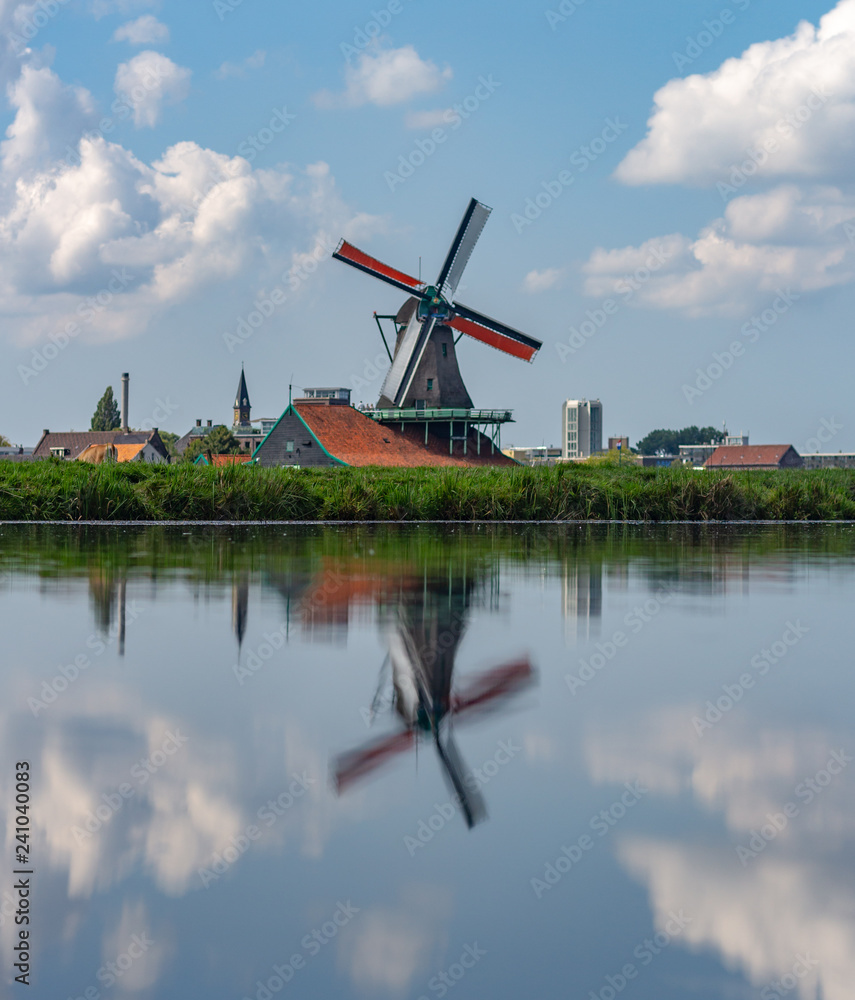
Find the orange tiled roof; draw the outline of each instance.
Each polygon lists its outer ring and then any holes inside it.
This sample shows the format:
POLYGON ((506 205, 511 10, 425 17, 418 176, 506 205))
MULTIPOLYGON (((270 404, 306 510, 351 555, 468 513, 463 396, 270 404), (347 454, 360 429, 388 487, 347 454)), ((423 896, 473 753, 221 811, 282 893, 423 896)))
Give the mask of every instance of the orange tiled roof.
POLYGON ((145 442, 141 443, 121 444, 113 444, 117 452, 117 462, 125 462, 134 460, 145 446, 145 442))
POLYGON ((250 461, 252 455, 246 454, 214 454, 210 456, 209 461, 213 466, 224 466, 242 464, 250 461))
POLYGON ((480 457, 470 439, 467 455, 463 456, 463 442, 455 442, 453 454, 449 454, 448 444, 431 436, 425 446, 423 428, 416 425, 407 425, 404 433, 391 425, 382 425, 351 406, 332 406, 313 403, 295 403, 294 408, 323 446, 331 455, 348 465, 355 466, 377 465, 391 467, 445 466, 468 467, 483 465, 516 465, 514 461, 497 451, 491 455, 489 439, 482 437, 480 457))
POLYGON ((786 454, 791 449, 792 445, 764 445, 746 446, 739 445, 735 446, 721 446, 706 460, 705 467, 721 467, 760 466, 777 467, 786 454))

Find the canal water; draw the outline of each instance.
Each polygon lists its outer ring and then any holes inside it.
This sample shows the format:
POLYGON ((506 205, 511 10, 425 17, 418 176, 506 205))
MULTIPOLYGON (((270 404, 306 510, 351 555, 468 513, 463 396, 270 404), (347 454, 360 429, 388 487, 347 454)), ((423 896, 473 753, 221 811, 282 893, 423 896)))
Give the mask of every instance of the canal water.
POLYGON ((2 657, 0 812, 5 820, 0 909, 4 995, 49 998, 268 1000, 275 997, 476 998, 850 1000, 855 980, 855 735, 852 724, 855 529, 851 526, 569 526, 0 526, 2 657), (30 990, 13 982, 27 963, 30 990))

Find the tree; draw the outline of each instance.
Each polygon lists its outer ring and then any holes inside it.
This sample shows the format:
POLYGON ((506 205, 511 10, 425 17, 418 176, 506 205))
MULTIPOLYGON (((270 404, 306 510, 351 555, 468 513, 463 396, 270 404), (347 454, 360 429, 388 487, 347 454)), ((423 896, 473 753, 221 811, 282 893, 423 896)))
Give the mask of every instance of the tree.
POLYGON ((97 406, 90 425, 90 431, 109 431, 119 429, 121 425, 121 420, 118 405, 114 399, 112 387, 107 387, 97 406))
POLYGON ((0 447, 11 447, 9 440, 0 433, 0 447))
POLYGON ((169 455, 174 459, 179 457, 175 447, 176 443, 180 436, 174 433, 162 430, 158 430, 158 433, 169 455))
POLYGON ((679 445, 697 445, 711 443, 720 443, 724 438, 724 433, 713 427, 698 428, 694 425, 680 430, 667 430, 663 429, 655 430, 639 441, 636 447, 638 453, 644 455, 654 455, 661 451, 667 454, 678 455, 679 445))
POLYGON ((209 430, 207 434, 194 437, 185 449, 182 457, 184 461, 193 462, 201 454, 207 453, 216 454, 234 454, 240 452, 240 444, 225 425, 216 425, 209 430))

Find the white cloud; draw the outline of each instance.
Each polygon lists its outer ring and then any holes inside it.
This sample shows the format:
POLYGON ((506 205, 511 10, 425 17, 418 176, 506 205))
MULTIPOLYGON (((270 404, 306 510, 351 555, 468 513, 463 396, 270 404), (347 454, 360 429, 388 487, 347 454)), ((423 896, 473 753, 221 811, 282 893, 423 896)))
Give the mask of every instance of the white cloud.
POLYGON ((689 832, 680 839, 627 835, 618 840, 618 857, 627 870, 648 889, 656 927, 665 927, 670 909, 685 911, 693 919, 680 939, 693 950, 714 949, 729 969, 740 971, 763 996, 763 988, 793 968, 796 953, 810 953, 820 964, 791 994, 799 1000, 847 1000, 855 970, 851 942, 855 929, 855 883, 850 876, 850 859, 855 832, 851 764, 811 801, 797 791, 809 777, 824 769, 833 750, 845 743, 844 732, 766 728, 755 719, 731 719, 699 738, 689 720, 704 713, 698 706, 684 705, 644 713, 629 723, 593 732, 586 742, 586 760, 594 782, 616 783, 633 773, 653 795, 690 801, 709 833, 700 840, 689 832), (735 846, 748 844, 752 833, 769 823, 769 815, 780 815, 788 802, 799 810, 756 857, 741 865, 735 846))
POLYGON ((126 41, 130 44, 134 45, 155 44, 168 42, 170 38, 169 28, 157 19, 154 15, 148 14, 126 23, 118 28, 113 35, 113 41, 126 41))
POLYGON ((454 112, 450 109, 439 108, 441 109, 418 111, 410 111, 406 113, 404 121, 407 128, 414 129, 425 130, 450 124, 450 117, 454 112))
POLYGON ((523 287, 524 291, 530 294, 537 294, 555 288, 560 282, 563 276, 563 269, 559 268, 549 268, 540 271, 533 270, 526 275, 523 281, 523 287))
POLYGON ((223 62, 214 75, 220 79, 226 79, 232 77, 244 77, 247 70, 255 70, 263 67, 266 60, 266 52, 260 49, 240 63, 223 62))
POLYGON ((597 247, 584 267, 586 294, 597 297, 625 296, 636 305, 681 310, 692 316, 712 315, 739 316, 787 287, 799 295, 855 281, 855 247, 849 237, 855 218, 855 197, 834 188, 821 188, 806 192, 789 184, 761 194, 734 199, 727 207, 724 216, 702 230, 694 240, 675 234, 652 239, 637 247, 609 250, 597 247))
POLYGON ((38 68, 25 64, 19 77, 8 89, 9 102, 16 113, 13 121, 6 131, 7 139, 0 144, 0 154, 3 170, 11 176, 16 176, 26 169, 45 164, 64 154, 68 146, 76 147, 82 133, 96 122, 96 109, 91 94, 83 88, 65 85, 53 71, 46 67, 38 68))
POLYGON ((357 61, 348 64, 345 70, 346 91, 341 94, 333 94, 325 90, 313 96, 316 104, 320 108, 357 107, 370 103, 379 106, 389 106, 405 102, 417 95, 436 92, 453 76, 450 67, 440 70, 432 61, 422 60, 412 44, 396 49, 383 49, 377 48, 361 53, 357 61))
POLYGON ((83 297, 107 288, 115 270, 132 275, 132 282, 84 327, 83 340, 109 340, 141 333, 158 311, 213 286, 233 281, 245 297, 255 294, 266 276, 275 275, 274 285, 302 251, 314 249, 321 242, 333 244, 343 232, 364 232, 374 224, 370 217, 355 216, 344 206, 326 164, 314 164, 303 171, 253 170, 243 158, 226 156, 185 141, 170 148, 149 167, 118 145, 96 138, 81 141, 78 162, 31 172, 4 189, 9 208, 0 218, 0 309, 7 334, 22 342, 37 342, 78 316, 83 297))
POLYGON ((671 80, 654 96, 655 105, 646 138, 627 155, 615 173, 625 184, 670 183, 705 185, 728 180, 734 168, 748 161, 748 170, 767 178, 797 177, 818 178, 848 175, 855 146, 855 0, 843 0, 821 20, 818 28, 803 21, 791 37, 754 44, 739 57, 726 60, 716 72, 671 80), (766 142, 772 144, 756 171, 750 163, 750 152, 762 150, 766 142))
POLYGON ((167 102, 173 104, 185 99, 189 92, 191 71, 174 63, 169 58, 151 50, 147 50, 140 53, 128 62, 120 64, 117 70, 114 86, 116 94, 132 108, 136 127, 154 127, 159 120, 163 105, 167 102))

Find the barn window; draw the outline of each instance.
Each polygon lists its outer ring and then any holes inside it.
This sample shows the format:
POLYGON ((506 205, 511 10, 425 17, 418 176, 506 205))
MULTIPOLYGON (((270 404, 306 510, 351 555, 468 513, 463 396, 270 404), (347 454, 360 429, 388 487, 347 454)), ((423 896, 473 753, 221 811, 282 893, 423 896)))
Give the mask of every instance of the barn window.
POLYGON ((442 343, 442 355, 443 357, 447 357, 447 343, 442 343))
POLYGON ((432 391, 433 389, 433 384, 434 380, 432 378, 428 378, 430 379, 427 379, 427 391, 432 391))
POLYGON ((286 443, 286 452, 294 452, 295 444, 294 440, 287 440, 286 443))

